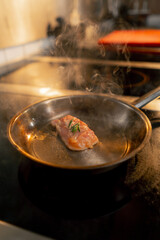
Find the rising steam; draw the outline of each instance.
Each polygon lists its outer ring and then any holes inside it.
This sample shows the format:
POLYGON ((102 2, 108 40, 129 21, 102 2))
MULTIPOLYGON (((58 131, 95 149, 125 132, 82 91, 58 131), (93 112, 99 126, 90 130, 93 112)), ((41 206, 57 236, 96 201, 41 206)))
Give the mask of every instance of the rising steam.
MULTIPOLYGON (((68 22, 63 26, 62 33, 57 36, 54 50, 51 55, 68 58, 68 63, 61 66, 60 72, 61 76, 70 88, 70 89, 87 91, 92 92, 100 93, 104 93, 123 94, 123 82, 122 73, 119 67, 112 67, 105 65, 98 66, 92 63, 84 64, 83 59, 106 59, 108 58, 107 54, 111 54, 102 46, 98 46, 98 40, 101 34, 100 25, 96 23, 91 22, 90 20, 80 21, 79 17, 75 17, 77 13, 72 14, 72 23, 74 16, 76 24, 72 25, 68 22), (78 63, 74 63, 74 58, 82 59, 78 63)), ((129 60, 129 55, 125 49, 126 59, 129 60)), ((119 50, 117 47, 117 54, 119 50)))

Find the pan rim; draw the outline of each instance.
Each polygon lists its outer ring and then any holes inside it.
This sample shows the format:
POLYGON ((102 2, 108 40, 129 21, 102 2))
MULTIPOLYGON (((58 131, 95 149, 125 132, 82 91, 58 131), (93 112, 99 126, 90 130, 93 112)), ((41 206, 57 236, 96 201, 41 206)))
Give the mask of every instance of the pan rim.
POLYGON ((114 96, 114 97, 108 94, 102 94, 89 93, 85 94, 80 94, 51 97, 35 102, 27 106, 20 111, 14 116, 11 119, 8 125, 7 130, 8 138, 10 142, 21 154, 35 162, 49 166, 55 168, 65 169, 72 170, 90 170, 106 168, 113 167, 122 163, 130 159, 136 155, 140 150, 142 150, 145 145, 149 140, 151 136, 152 130, 151 122, 150 121, 146 114, 144 113, 139 109, 133 105, 126 102, 122 100, 119 100, 119 98, 114 96), (112 100, 113 101, 117 101, 124 105, 125 105, 132 109, 139 115, 143 118, 143 120, 146 124, 146 133, 144 138, 140 145, 135 149, 128 154, 127 154, 123 157, 114 161, 96 165, 84 166, 71 166, 56 164, 51 162, 47 162, 33 155, 28 153, 15 142, 12 136, 12 129, 14 125, 14 122, 26 111, 32 107, 41 104, 41 103, 53 100, 70 98, 79 97, 83 97, 94 96, 98 97, 100 96, 105 97, 112 100))

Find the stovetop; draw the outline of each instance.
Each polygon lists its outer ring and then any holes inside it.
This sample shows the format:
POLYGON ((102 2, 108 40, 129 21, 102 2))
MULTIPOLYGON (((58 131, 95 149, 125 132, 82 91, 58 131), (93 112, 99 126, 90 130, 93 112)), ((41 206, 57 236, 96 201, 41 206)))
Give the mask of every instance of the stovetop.
MULTIPOLYGON (((27 79, 26 73, 19 71, 3 77, 1 83, 13 84, 13 88, 0 93, 0 174, 0 220, 7 222, 42 235, 57 239, 102 239, 107 239, 111 240, 120 239, 126 240, 135 239, 151 239, 158 240, 160 235, 160 208, 159 204, 160 200, 160 151, 159 147, 160 139, 160 111, 143 110, 147 115, 151 121, 153 129, 152 135, 150 140, 141 152, 121 166, 109 172, 96 175, 78 174, 51 168, 37 164, 21 155, 10 143, 7 136, 7 127, 11 118, 19 111, 23 108, 37 101, 44 99, 44 95, 33 94, 33 92, 25 91, 22 87, 23 93, 20 90, 14 93, 14 79, 17 79, 16 85, 20 87, 20 80, 23 75, 22 83, 26 86, 27 82, 23 82, 25 77, 27 79)), ((38 82, 36 73, 29 81, 33 79, 39 84, 41 89, 45 89, 45 81, 38 82)), ((50 83, 52 81, 47 73, 50 83)), ((40 75, 41 81, 44 76, 40 75)))

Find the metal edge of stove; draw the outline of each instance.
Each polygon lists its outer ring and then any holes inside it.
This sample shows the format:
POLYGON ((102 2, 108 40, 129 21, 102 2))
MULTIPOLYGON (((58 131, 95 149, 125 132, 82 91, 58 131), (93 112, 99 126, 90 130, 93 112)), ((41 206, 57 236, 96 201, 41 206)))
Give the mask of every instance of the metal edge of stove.
POLYGON ((105 65, 110 66, 129 67, 138 68, 153 69, 160 69, 160 63, 158 62, 154 62, 136 61, 130 61, 116 60, 112 60, 88 58, 75 58, 63 57, 59 57, 37 56, 33 56, 30 60, 38 62, 58 63, 68 63, 73 62, 79 64, 79 63, 84 64, 88 64, 105 65))
MULTIPOLYGON (((27 240, 51 240, 51 238, 46 237, 23 229, 15 226, 11 224, 5 223, 7 222, 0 221, 0 239, 3 240, 16 240, 20 239, 27 240)), ((53 237, 52 240, 54 240, 53 237)))
MULTIPOLYGON (((43 56, 32 56, 31 58, 27 59, 22 63, 18 63, 21 64, 16 67, 19 68, 23 66, 32 62, 37 62, 58 63, 66 63, 73 62, 77 64, 81 63, 84 64, 90 64, 114 66, 127 67, 153 69, 160 69, 160 63, 156 62, 153 62, 123 61, 108 60, 102 59, 78 58, 57 57, 43 56)), ((87 92, 78 90, 60 89, 55 89, 48 87, 41 87, 29 85, 20 84, 0 83, 0 92, 3 93, 17 94, 20 95, 31 96, 43 98, 58 97, 62 96, 80 94, 85 94, 89 92, 87 92)), ((160 111, 160 99, 155 99, 155 100, 151 102, 141 109, 145 109, 151 111, 160 111)), ((117 95, 113 94, 113 98, 114 97, 131 104, 136 100, 138 99, 138 97, 132 96, 117 95)), ((11 70, 15 71, 16 69, 13 70, 14 67, 13 65, 11 70)))
MULTIPOLYGON (((17 94, 19 95, 39 97, 43 99, 45 98, 58 97, 70 95, 86 94, 86 93, 90 94, 88 92, 75 90, 58 89, 48 88, 50 87, 42 88, 29 85, 24 85, 10 84, 0 83, 0 92, 3 93, 17 94)), ((160 111, 160 99, 156 99, 149 103, 145 106, 142 108, 144 109, 152 111, 160 111)), ((113 96, 113 97, 126 102, 130 104, 136 100, 138 99, 138 97, 130 96, 116 95, 114 94, 109 96, 113 96)))
POLYGON ((64 57, 48 56, 38 55, 34 55, 32 56, 31 56, 21 60, 14 61, 9 64, 4 65, 0 65, 0 76, 7 74, 20 68, 23 66, 32 62, 39 62, 58 63, 68 63, 73 62, 77 64, 81 63, 82 64, 90 64, 114 66, 134 68, 139 68, 160 70, 160 63, 158 62, 135 61, 115 60, 104 59, 90 58, 81 58, 75 57, 77 58, 69 57, 64 57))

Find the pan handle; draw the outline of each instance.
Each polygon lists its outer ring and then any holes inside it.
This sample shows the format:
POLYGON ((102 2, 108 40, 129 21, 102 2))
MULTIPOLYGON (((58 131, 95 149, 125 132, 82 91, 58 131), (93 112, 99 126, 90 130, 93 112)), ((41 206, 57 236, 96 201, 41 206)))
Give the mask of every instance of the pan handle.
POLYGON ((153 90, 152 90, 139 98, 132 103, 135 107, 140 108, 141 108, 146 105, 146 104, 150 102, 156 98, 160 96, 160 86, 158 87, 153 90))

